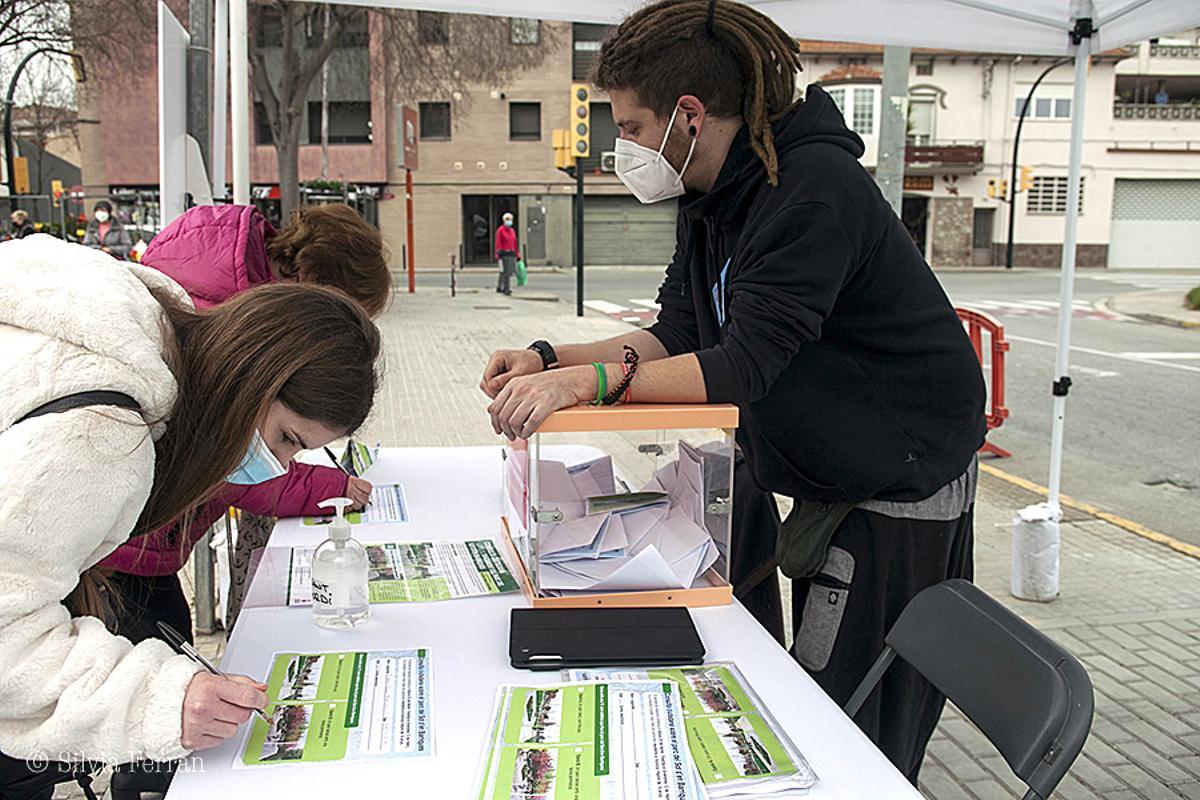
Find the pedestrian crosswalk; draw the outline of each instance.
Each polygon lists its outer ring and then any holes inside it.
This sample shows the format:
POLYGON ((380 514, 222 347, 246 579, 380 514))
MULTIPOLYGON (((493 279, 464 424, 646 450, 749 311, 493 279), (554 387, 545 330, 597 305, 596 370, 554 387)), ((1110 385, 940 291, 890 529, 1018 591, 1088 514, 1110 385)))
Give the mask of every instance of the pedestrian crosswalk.
MULTIPOLYGON (((1059 309, 1059 301, 1045 300, 972 299, 954 301, 956 306, 982 311, 997 317, 1022 317, 1026 316, 1057 317, 1059 309)), ((584 306, 593 311, 636 325, 645 326, 653 323, 657 317, 659 306, 653 299, 635 298, 619 301, 598 299, 585 301, 584 306)), ((1110 310, 1103 303, 1081 300, 1072 302, 1072 317, 1076 319, 1121 320, 1127 318, 1110 310)))

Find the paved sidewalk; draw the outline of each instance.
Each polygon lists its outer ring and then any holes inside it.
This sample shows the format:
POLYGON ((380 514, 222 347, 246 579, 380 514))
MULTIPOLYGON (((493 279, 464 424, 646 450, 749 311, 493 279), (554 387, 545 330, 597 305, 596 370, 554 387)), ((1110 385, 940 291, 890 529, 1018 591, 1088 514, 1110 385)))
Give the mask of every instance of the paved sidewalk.
MULTIPOLYGON (((991 475, 982 474, 976 510, 976 579, 982 587, 1080 657, 1088 669, 1096 689, 1096 717, 1089 743, 1055 796, 1065 798, 1200 798, 1200 562, 1084 514, 1069 511, 1063 526, 1061 599, 1049 604, 1023 603, 1008 595, 1012 512, 1041 498, 991 475)), ((488 353, 498 346, 522 347, 535 338, 572 343, 616 335, 629 330, 628 326, 597 313, 578 319, 569 304, 522 302, 487 293, 448 295, 448 291, 424 291, 414 296, 400 295, 381 323, 387 346, 384 387, 362 438, 399 446, 495 444, 477 384, 488 353)), ((1024 792, 992 746, 958 713, 949 707, 931 745, 921 785, 930 798, 1017 798, 1024 792)), ((216 653, 222 644, 219 637, 203 637, 202 650, 216 653)))
POLYGON ((1184 304, 1185 290, 1174 288, 1169 289, 1123 294, 1109 301, 1110 307, 1124 314, 1151 322, 1187 328, 1200 329, 1200 310, 1190 310, 1184 304))

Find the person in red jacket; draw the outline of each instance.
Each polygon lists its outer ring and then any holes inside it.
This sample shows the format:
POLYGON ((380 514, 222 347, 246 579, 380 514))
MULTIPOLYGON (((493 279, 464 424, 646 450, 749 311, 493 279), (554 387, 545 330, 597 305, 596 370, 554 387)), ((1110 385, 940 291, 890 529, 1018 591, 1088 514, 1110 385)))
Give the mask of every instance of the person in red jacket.
MULTIPOLYGON (((255 286, 279 281, 317 283, 343 290, 373 318, 383 311, 390 297, 391 279, 380 234, 354 210, 344 205, 306 206, 295 211, 288 225, 278 232, 254 206, 225 205, 192 207, 157 234, 141 258, 142 264, 160 271, 182 286, 198 309, 211 308, 255 286)), ((230 506, 262 516, 322 515, 316 503, 334 496, 349 496, 359 508, 368 501, 372 486, 366 479, 350 478, 336 468, 291 462, 283 476, 255 485, 224 484, 212 499, 196 510, 185 531, 176 523, 125 543, 101 562, 117 597, 117 631, 135 643, 149 637, 161 638, 155 622, 165 620, 191 640, 191 616, 178 576, 194 545, 230 506)))
POLYGON ((497 229, 495 236, 495 245, 496 255, 499 261, 499 277, 496 292, 511 296, 511 280, 516 271, 516 265, 518 249, 517 235, 513 223, 513 214, 507 212, 502 215, 502 224, 497 229))

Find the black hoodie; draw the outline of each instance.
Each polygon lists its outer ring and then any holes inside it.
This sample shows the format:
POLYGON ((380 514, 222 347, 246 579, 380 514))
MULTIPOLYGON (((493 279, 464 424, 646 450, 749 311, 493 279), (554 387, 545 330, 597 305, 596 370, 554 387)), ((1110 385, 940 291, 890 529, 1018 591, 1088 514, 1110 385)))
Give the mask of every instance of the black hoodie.
POLYGON ((737 135, 711 192, 681 197, 676 250, 659 293, 660 319, 650 330, 672 355, 695 351, 702 369, 709 403, 734 402, 742 409, 738 439, 762 488, 797 498, 835 502, 881 499, 907 502, 924 499, 961 474, 983 441, 985 391, 980 363, 944 291, 867 171, 857 162, 864 146, 825 91, 810 86, 805 102, 772 126, 779 163, 779 186, 769 186, 764 166, 751 149, 745 125, 737 135))

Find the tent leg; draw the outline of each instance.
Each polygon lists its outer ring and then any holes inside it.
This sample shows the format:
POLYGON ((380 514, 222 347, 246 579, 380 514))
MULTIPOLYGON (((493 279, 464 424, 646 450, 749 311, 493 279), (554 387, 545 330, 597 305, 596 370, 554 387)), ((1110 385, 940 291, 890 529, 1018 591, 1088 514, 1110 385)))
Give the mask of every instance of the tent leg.
POLYGON ((1071 134, 1069 156, 1069 176, 1065 231, 1061 267, 1061 280, 1055 368, 1053 390, 1053 412, 1048 503, 1057 515, 1060 511, 1059 498, 1061 480, 1066 400, 1070 384, 1068 375, 1070 331, 1071 324, 1080 193, 1083 134, 1086 106, 1087 77, 1091 38, 1084 38, 1076 45, 1074 87, 1071 115, 1071 134))
POLYGON ((249 172, 250 136, 249 58, 248 45, 248 13, 247 0, 229 0, 230 67, 231 103, 230 113, 231 125, 233 202, 240 205, 248 205, 250 201, 250 176, 249 172))

